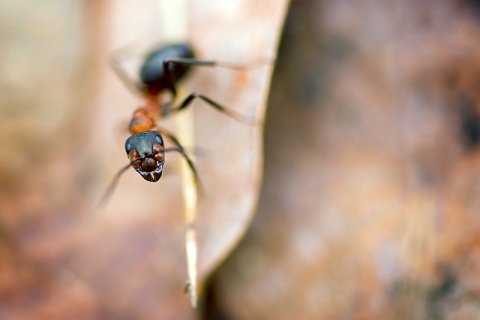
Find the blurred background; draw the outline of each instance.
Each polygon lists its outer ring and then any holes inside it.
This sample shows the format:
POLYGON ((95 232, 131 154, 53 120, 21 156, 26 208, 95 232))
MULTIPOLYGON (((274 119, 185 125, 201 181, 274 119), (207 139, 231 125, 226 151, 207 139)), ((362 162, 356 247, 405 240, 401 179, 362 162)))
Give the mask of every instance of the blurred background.
POLYGON ((132 172, 126 173, 105 210, 96 210, 94 205, 117 170, 127 163, 123 148, 129 117, 141 100, 119 83, 107 63, 112 51, 130 44, 162 42, 160 10, 156 1, 41 1, 0 1, 0 135, 3 148, 0 159, 0 318, 12 319, 480 319, 480 153, 480 57, 480 3, 465 0, 409 1, 299 1, 275 1, 188 2, 189 39, 201 58, 243 63, 277 54, 268 100, 265 107, 269 78, 268 67, 241 73, 217 69, 195 71, 184 86, 224 102, 236 110, 265 119, 265 128, 241 125, 199 104, 195 114, 196 146, 206 155, 197 162, 207 192, 199 205, 199 266, 202 294, 200 310, 192 311, 183 290, 186 278, 181 190, 176 161, 169 162, 169 170, 158 184, 149 184, 132 172))

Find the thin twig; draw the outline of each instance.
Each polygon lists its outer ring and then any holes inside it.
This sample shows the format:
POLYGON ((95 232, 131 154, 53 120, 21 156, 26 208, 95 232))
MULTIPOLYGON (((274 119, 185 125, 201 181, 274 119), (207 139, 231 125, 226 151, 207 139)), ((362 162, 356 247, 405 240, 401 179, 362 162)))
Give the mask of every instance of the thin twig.
MULTIPOLYGON (((194 178, 187 163, 181 158, 182 190, 183 194, 186 231, 185 240, 188 276, 187 292, 190 297, 190 303, 193 308, 197 307, 198 292, 197 251, 197 245, 195 223, 197 215, 197 190, 194 178)), ((187 24, 188 20, 187 15, 187 5, 186 0, 178 0, 174 1, 164 0, 159 0, 160 10, 160 15, 162 23, 162 37, 166 43, 176 41, 185 42, 188 38, 187 24)), ((190 109, 176 116, 175 121, 177 128, 177 136, 183 144, 195 148, 193 114, 190 109)), ((182 88, 179 89, 181 94, 182 88)))

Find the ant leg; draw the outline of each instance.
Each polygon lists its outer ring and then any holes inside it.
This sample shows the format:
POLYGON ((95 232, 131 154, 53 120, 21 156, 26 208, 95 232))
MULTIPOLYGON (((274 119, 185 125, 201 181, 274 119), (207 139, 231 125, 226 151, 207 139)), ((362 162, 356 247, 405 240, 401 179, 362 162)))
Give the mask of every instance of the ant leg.
POLYGON ((255 61, 245 65, 241 65, 227 62, 220 61, 206 60, 201 60, 185 58, 168 58, 163 61, 164 67, 166 71, 169 64, 180 64, 192 66, 206 66, 210 67, 217 66, 221 67, 240 71, 244 71, 248 70, 264 65, 272 63, 274 61, 268 59, 255 61))
POLYGON ((232 118, 238 121, 246 123, 252 125, 256 125, 258 124, 256 120, 234 111, 223 106, 204 95, 193 92, 183 100, 183 101, 179 106, 172 108, 165 108, 162 116, 166 117, 167 116, 172 113, 178 112, 187 108, 195 98, 199 98, 205 102, 210 106, 214 108, 232 118))
POLYGON ((180 143, 176 137, 172 134, 163 130, 157 130, 161 135, 166 137, 172 141, 177 147, 175 148, 169 148, 165 149, 165 152, 170 151, 176 151, 180 153, 187 162, 188 165, 193 175, 195 184, 200 185, 200 183, 197 171, 194 164, 192 160, 186 152, 184 148, 180 143))
POLYGON ((203 66, 212 67, 217 66, 240 71, 244 71, 252 69, 259 66, 272 63, 272 61, 265 60, 261 61, 257 61, 246 65, 239 65, 226 62, 222 62, 209 60, 201 60, 186 58, 168 58, 163 61, 163 65, 165 72, 166 79, 168 84, 168 87, 171 91, 174 97, 176 97, 176 92, 175 85, 171 71, 168 65, 175 64, 180 64, 190 66, 203 66))
POLYGON ((104 207, 111 197, 117 185, 120 178, 123 174, 125 172, 130 168, 132 164, 130 162, 128 165, 119 170, 107 188, 104 192, 97 205, 98 208, 100 209, 104 207))
POLYGON ((110 64, 113 70, 118 77, 121 81, 130 91, 136 95, 140 96, 143 89, 142 85, 141 85, 134 81, 131 77, 126 71, 124 67, 122 61, 126 60, 126 56, 124 51, 129 48, 122 48, 112 53, 109 59, 110 64))
POLYGON ((183 148, 178 147, 176 148, 167 148, 163 151, 167 152, 171 151, 175 151, 181 154, 186 161, 194 177, 194 180, 195 184, 199 184, 199 180, 197 172, 192 160, 191 159, 188 155, 183 148))
POLYGON ((166 80, 168 84, 168 87, 171 91, 175 99, 176 95, 175 82, 174 83, 172 72, 169 68, 171 64, 182 64, 186 65, 205 66, 214 66, 216 62, 212 61, 205 61, 192 59, 174 58, 170 58, 163 61, 163 66, 165 73, 166 80))

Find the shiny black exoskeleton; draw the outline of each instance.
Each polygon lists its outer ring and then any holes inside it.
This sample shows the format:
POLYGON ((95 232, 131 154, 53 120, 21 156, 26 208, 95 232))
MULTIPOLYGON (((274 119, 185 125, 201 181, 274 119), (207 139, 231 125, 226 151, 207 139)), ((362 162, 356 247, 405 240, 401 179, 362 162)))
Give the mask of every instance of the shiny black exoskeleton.
POLYGON ((165 163, 165 148, 162 136, 157 131, 145 131, 131 136, 126 140, 125 149, 132 166, 145 180, 152 182, 158 181, 162 175, 164 163, 165 163))
POLYGON ((187 44, 173 44, 160 47, 148 54, 140 70, 139 76, 145 91, 152 95, 156 95, 163 90, 168 90, 175 93, 174 85, 187 74, 191 67, 190 65, 177 63, 168 63, 166 62, 178 59, 194 59, 194 53, 192 48, 187 44), (168 74, 164 71, 167 64, 170 72, 168 74))

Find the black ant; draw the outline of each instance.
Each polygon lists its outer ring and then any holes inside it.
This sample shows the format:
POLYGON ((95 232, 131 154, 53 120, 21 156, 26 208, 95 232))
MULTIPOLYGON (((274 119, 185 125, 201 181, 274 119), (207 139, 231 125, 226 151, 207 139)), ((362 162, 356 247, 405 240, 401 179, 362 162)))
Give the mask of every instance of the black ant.
POLYGON ((173 95, 172 100, 176 97, 176 86, 190 70, 192 66, 220 66, 228 68, 241 70, 249 67, 196 59, 192 47, 184 43, 179 43, 162 46, 150 52, 143 61, 139 74, 140 83, 134 83, 130 78, 117 60, 112 60, 113 69, 126 86, 141 94, 145 103, 135 110, 129 125, 129 130, 132 135, 126 140, 125 147, 130 163, 119 171, 114 178, 100 201, 100 205, 104 204, 112 193, 121 175, 131 166, 147 181, 156 182, 161 178, 165 161, 165 153, 173 151, 178 152, 187 162, 196 183, 198 182, 198 174, 193 162, 175 136, 157 127, 156 121, 187 108, 195 98, 199 98, 214 108, 235 119, 246 122, 251 122, 242 115, 224 107, 206 96, 194 92, 190 94, 177 106, 172 106, 172 102, 166 103, 160 101, 162 93, 169 92, 173 95), (171 140, 177 146, 172 148, 165 148, 163 136, 171 140))

